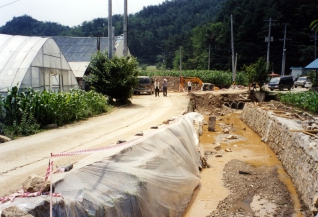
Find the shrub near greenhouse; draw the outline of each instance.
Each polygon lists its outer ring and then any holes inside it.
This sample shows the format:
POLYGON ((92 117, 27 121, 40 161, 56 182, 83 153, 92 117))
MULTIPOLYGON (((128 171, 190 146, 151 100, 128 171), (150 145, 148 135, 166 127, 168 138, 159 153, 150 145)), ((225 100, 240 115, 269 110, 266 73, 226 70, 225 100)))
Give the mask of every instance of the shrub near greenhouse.
POLYGON ((313 113, 318 114, 318 94, 317 92, 313 92, 309 91, 308 92, 304 92, 292 93, 291 92, 284 94, 279 94, 279 99, 282 103, 294 106, 299 108, 313 113))
POLYGON ((18 92, 18 87, 13 87, 8 93, 6 97, 0 97, 0 120, 1 124, 0 128, 1 132, 8 136, 25 135, 33 134, 50 124, 56 124, 59 126, 75 121, 84 119, 105 112, 109 107, 106 103, 107 100, 105 96, 92 91, 87 92, 80 90, 72 90, 69 92, 51 92, 45 91, 41 92, 30 89, 24 92, 18 92))

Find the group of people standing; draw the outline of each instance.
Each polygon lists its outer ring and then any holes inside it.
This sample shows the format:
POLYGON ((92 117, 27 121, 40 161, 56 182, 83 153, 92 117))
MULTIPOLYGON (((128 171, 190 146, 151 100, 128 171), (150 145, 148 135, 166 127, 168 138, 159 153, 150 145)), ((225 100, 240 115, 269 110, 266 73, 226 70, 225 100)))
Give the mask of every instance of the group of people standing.
MULTIPOLYGON (((160 92, 160 82, 157 80, 159 79, 155 79, 154 85, 155 93, 155 97, 160 96, 159 94, 160 92)), ((162 90, 164 98, 165 97, 167 97, 167 85, 168 87, 167 79, 163 79, 162 86, 162 90)), ((192 83, 193 82, 189 81, 187 83, 188 88, 188 92, 191 92, 192 87, 192 83)))
MULTIPOLYGON (((159 79, 155 79, 154 85, 155 91, 155 97, 159 96, 157 97, 159 97, 160 89, 160 84, 158 80, 159 79)), ((167 97, 167 79, 164 79, 162 85, 163 89, 162 87, 163 92, 163 96, 166 97, 167 97)))

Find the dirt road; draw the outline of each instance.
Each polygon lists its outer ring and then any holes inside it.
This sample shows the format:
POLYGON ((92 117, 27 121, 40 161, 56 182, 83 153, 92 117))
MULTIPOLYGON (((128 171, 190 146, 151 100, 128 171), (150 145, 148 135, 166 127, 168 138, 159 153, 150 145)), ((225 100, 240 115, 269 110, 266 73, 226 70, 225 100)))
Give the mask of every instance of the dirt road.
MULTIPOLYGON (((73 124, 9 142, 0 144, 0 196, 4 196, 21 189, 22 184, 30 174, 36 174, 44 177, 51 153, 55 153, 104 147, 115 144, 119 140, 127 140, 132 137, 137 133, 148 129, 152 126, 155 126, 172 117, 178 115, 187 108, 188 102, 188 96, 183 93, 168 93, 168 97, 163 97, 161 93, 160 98, 153 95, 142 95, 134 96, 132 100, 132 104, 113 111, 111 113, 92 118, 88 120, 73 124)), ((66 165, 78 161, 87 155, 81 155, 65 158, 54 158, 54 165, 66 165)))

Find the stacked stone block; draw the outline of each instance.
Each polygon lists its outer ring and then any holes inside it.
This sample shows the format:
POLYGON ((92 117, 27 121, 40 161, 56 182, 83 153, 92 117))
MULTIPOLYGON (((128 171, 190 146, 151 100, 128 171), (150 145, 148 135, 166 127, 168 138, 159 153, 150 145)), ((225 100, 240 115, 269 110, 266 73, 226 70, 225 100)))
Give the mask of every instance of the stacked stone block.
POLYGON ((272 111, 268 110, 264 110, 260 107, 251 103, 246 103, 241 114, 241 119, 260 136, 265 143, 270 147, 282 163, 286 172, 288 173, 299 194, 305 205, 309 207, 314 214, 318 213, 318 139, 302 133, 303 132, 292 132, 291 129, 303 129, 301 123, 297 122, 297 120, 290 119, 274 116, 272 111))

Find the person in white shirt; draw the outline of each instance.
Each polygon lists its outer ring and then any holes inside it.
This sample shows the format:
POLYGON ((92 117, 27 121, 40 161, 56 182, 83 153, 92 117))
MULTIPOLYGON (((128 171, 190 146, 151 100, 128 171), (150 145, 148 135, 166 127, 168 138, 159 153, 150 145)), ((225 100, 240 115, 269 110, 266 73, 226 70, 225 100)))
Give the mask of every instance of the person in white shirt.
POLYGON ((188 92, 192 92, 191 91, 192 84, 190 80, 188 82, 188 92))
POLYGON ((159 87, 160 83, 159 83, 158 79, 155 79, 154 85, 155 91, 155 97, 157 97, 158 96, 159 98, 159 87))

